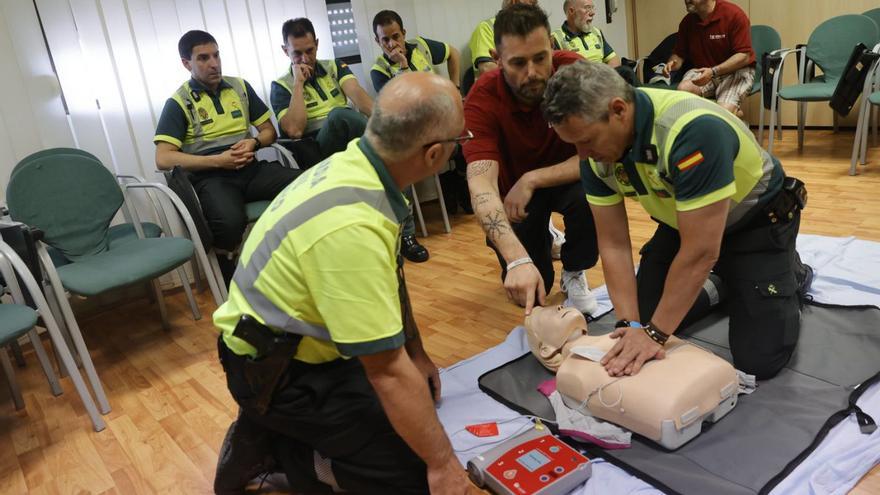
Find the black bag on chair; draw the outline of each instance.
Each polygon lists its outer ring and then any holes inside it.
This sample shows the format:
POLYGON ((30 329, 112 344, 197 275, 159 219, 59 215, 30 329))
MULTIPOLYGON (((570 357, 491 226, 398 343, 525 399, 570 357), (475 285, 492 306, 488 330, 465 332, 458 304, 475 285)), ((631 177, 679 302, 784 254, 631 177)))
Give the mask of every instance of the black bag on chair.
POLYGON ((198 198, 190 179, 190 173, 185 170, 180 166, 175 166, 172 171, 164 173, 167 185, 181 200, 192 218, 202 242, 203 247, 206 252, 210 251, 213 245, 213 235, 202 212, 198 198))
POLYGON ((774 75, 779 68, 783 59, 782 55, 776 55, 769 53, 764 53, 762 56, 762 73, 761 78, 763 89, 763 104, 765 109, 771 109, 773 85, 773 81, 774 75))
POLYGON ((841 116, 846 116, 852 109, 858 96, 862 93, 865 81, 869 70, 880 55, 870 50, 864 44, 860 43, 855 46, 843 73, 843 77, 839 80, 829 104, 831 108, 841 116))

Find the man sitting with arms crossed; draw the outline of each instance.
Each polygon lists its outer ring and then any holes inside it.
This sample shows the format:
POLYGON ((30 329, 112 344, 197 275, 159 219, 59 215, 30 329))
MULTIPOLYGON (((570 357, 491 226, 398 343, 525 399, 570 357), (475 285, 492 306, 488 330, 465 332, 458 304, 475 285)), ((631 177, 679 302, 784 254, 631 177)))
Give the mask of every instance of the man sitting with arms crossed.
MULTIPOLYGON (((256 150, 274 143, 276 136, 268 108, 244 79, 222 75, 220 55, 216 40, 207 32, 195 30, 186 33, 179 39, 178 48, 182 64, 193 75, 166 102, 158 123, 155 136, 157 168, 168 171, 178 165, 192 173, 191 180, 214 239, 214 247, 230 252, 240 244, 247 222, 244 203, 261 200, 270 200, 299 175, 301 171, 286 168, 276 162, 258 162, 254 160, 256 150), (249 127, 256 126, 259 134, 251 137, 249 127)), ((218 253, 218 262, 223 276, 228 285, 236 263, 228 255, 218 253)))
MULTIPOLYGON (((289 71, 272 83, 270 97, 271 104, 277 118, 283 137, 316 139, 319 149, 319 161, 338 151, 345 149, 349 141, 362 135, 373 104, 372 100, 361 86, 346 64, 338 60, 317 60, 318 43, 312 23, 304 17, 285 21, 282 28, 284 43, 281 47, 292 62, 289 71), (348 98, 357 106, 357 112, 347 106, 348 98)), ((306 162, 306 167, 314 164, 306 162)))
POLYGON ((595 265, 598 255, 593 220, 579 181, 579 165, 575 148, 558 138, 541 114, 540 104, 547 81, 559 67, 581 59, 577 54, 563 51, 552 52, 547 15, 537 6, 520 4, 501 10, 495 20, 496 61, 502 69, 488 73, 477 81, 465 102, 465 117, 475 139, 464 146, 473 206, 487 236, 487 242, 495 250, 502 268, 502 280, 510 298, 530 311, 534 304, 542 305, 554 282, 555 276, 551 254, 551 236, 546 227, 552 212, 562 213, 565 224, 567 241, 562 245, 561 257, 563 268, 561 285, 571 304, 583 313, 593 313, 597 307, 595 296, 589 291, 584 271, 595 265))

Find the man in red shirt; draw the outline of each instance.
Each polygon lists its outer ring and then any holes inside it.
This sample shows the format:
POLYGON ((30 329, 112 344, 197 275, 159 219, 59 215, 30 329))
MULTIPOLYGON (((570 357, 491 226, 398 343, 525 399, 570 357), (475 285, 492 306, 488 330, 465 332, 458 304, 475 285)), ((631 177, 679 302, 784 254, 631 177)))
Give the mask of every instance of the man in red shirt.
POLYGON ((566 240, 561 249, 562 269, 561 286, 571 305, 585 313, 594 313, 598 305, 586 282, 585 270, 595 265, 598 255, 595 227, 579 177, 579 160, 574 146, 563 142, 543 118, 540 107, 547 81, 558 67, 582 59, 576 53, 564 51, 552 52, 547 14, 537 6, 520 4, 501 10, 495 19, 493 56, 499 68, 484 74, 472 88, 465 103, 466 124, 475 137, 463 147, 468 166, 467 176, 474 210, 487 236, 487 243, 495 250, 502 267, 502 278, 509 297, 526 308, 527 315, 535 304, 542 304, 555 279, 551 253, 552 239, 547 227, 551 212, 560 212, 564 219, 566 240))
POLYGON ((708 98, 715 98, 719 105, 740 116, 740 102, 753 85, 755 74, 755 54, 752 47, 750 32, 750 21, 744 11, 738 6, 725 0, 684 0, 688 13, 680 23, 676 46, 665 68, 666 74, 681 67, 685 59, 695 66, 685 74, 678 88, 708 98))

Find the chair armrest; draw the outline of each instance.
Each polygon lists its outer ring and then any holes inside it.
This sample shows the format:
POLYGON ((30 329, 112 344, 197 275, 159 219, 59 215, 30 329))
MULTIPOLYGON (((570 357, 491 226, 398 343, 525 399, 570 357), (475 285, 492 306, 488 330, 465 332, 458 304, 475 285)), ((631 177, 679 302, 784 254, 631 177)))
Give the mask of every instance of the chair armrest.
MULTIPOLYGON (((167 185, 151 182, 143 182, 139 183, 127 184, 123 186, 123 192, 132 189, 154 190, 162 193, 171 202, 184 225, 187 231, 189 238, 195 243, 202 245, 202 241, 191 215, 181 200, 167 185)), ((171 235, 170 226, 166 227, 165 222, 163 222, 163 229, 168 228, 168 234, 171 235)), ((139 224, 136 224, 136 228, 139 228, 139 224)))
MULTIPOLYGON (((778 66, 773 76, 772 92, 774 96, 778 94, 779 86, 779 82, 784 69, 786 59, 789 55, 801 52, 806 53, 806 47, 802 47, 800 48, 784 48, 772 51, 770 54, 776 56, 780 56, 782 57, 778 66)), ((799 83, 803 83, 803 72, 801 72, 798 77, 799 83)))

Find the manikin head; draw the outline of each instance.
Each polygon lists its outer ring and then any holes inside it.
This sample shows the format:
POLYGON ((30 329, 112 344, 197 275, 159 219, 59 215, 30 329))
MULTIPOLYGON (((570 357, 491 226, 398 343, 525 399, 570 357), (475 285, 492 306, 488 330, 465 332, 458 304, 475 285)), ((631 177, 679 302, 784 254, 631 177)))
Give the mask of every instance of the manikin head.
POLYGON ((525 326, 529 345, 532 352, 545 367, 555 373, 566 357, 562 349, 567 343, 587 334, 587 323, 582 313, 575 308, 557 306, 555 307, 535 307, 525 320, 525 326))

